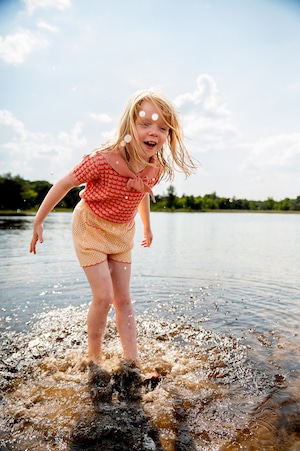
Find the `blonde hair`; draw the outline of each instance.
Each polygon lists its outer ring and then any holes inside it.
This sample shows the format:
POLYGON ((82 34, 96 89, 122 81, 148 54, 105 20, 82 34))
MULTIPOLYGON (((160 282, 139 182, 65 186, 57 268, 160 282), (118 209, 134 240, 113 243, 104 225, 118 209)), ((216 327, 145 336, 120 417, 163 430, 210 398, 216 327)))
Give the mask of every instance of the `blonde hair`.
POLYGON ((190 156, 183 142, 183 132, 177 114, 176 110, 172 103, 164 97, 161 93, 150 90, 138 92, 131 97, 121 117, 118 130, 115 139, 110 142, 109 149, 113 150, 117 147, 123 154, 128 164, 140 163, 149 164, 142 156, 142 152, 139 151, 139 141, 136 129, 135 123, 142 108, 141 106, 143 102, 148 101, 152 103, 159 110, 164 121, 169 129, 168 136, 166 142, 158 152, 157 157, 162 169, 162 173, 161 178, 165 178, 169 180, 173 180, 175 171, 181 172, 188 176, 195 170, 197 166, 190 156))

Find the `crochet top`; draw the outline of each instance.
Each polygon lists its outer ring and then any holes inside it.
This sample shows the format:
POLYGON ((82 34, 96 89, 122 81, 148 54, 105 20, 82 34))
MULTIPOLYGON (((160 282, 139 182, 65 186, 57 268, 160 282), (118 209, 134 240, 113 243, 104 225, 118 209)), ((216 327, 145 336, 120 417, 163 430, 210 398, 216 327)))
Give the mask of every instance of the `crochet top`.
POLYGON ((150 193, 154 202, 155 200, 151 188, 158 183, 161 173, 161 168, 156 158, 152 157, 150 161, 154 166, 148 166, 137 174, 133 173, 128 167, 126 162, 118 152, 108 152, 104 150, 102 151, 95 151, 88 155, 84 156, 83 160, 69 174, 78 181, 78 185, 85 183, 85 189, 80 192, 80 196, 94 213, 96 215, 108 221, 119 223, 125 223, 130 221, 135 217, 140 203, 146 193, 150 193))

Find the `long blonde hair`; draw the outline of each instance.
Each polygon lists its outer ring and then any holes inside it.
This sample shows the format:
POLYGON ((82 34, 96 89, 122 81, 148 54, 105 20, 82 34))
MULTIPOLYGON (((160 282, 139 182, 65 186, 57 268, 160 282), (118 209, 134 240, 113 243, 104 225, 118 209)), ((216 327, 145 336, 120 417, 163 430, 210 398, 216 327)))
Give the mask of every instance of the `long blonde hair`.
POLYGON ((183 142, 183 132, 177 114, 176 110, 172 103, 164 97, 161 93, 150 90, 145 91, 139 91, 130 98, 121 118, 115 139, 110 142, 109 149, 113 150, 117 147, 121 151, 129 165, 139 163, 150 164, 142 156, 142 152, 139 151, 139 142, 135 124, 141 110, 141 106, 142 102, 147 101, 151 102, 159 110, 164 121, 169 129, 169 133, 166 142, 158 152, 157 157, 162 169, 162 177, 172 181, 175 171, 181 172, 188 176, 198 167, 189 154, 183 142))

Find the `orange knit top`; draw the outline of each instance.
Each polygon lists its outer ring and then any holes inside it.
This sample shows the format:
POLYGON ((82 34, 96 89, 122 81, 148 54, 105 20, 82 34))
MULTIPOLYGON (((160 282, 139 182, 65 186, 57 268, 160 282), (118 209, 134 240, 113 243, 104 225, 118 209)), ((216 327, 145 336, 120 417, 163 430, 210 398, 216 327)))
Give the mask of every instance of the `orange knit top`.
POLYGON ((150 193, 154 201, 155 201, 151 188, 158 183, 161 174, 161 170, 157 159, 153 157, 150 161, 153 165, 147 167, 137 174, 133 173, 128 167, 126 162, 118 152, 109 152, 104 151, 96 151, 84 157, 82 161, 71 171, 70 175, 78 181, 78 185, 85 183, 85 189, 80 192, 80 196, 94 213, 96 215, 106 220, 117 223, 124 223, 128 222, 134 218, 137 212, 140 203, 146 193, 150 193))

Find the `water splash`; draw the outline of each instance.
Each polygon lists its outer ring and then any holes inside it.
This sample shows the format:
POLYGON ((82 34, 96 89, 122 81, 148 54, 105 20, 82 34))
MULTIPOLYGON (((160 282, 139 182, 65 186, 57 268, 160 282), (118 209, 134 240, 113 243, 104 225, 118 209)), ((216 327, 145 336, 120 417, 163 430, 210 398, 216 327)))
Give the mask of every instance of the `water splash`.
POLYGON ((285 391, 286 383, 285 377, 279 374, 273 378, 250 359, 246 348, 238 340, 181 322, 138 319, 137 324, 141 360, 144 372, 157 370, 160 380, 146 380, 137 369, 121 362, 121 349, 113 318, 109 319, 104 340, 104 369, 89 365, 85 359, 87 345, 86 322, 86 308, 68 308, 43 314, 36 323, 32 323, 30 333, 8 332, 1 342, 0 377, 1 394, 0 435, 0 450, 97 450, 100 444, 104 450, 171 450, 191 451, 196 450, 278 449, 293 450, 299 441, 300 415, 296 397, 285 391))

